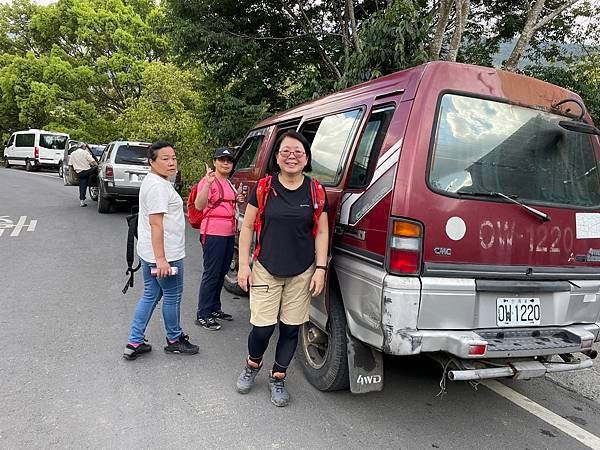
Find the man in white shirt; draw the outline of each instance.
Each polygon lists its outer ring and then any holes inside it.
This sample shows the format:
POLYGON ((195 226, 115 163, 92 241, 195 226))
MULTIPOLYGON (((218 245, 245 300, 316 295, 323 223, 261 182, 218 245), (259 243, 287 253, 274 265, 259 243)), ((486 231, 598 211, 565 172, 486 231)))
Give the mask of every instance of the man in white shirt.
POLYGON ((72 166, 75 171, 79 176, 79 190, 80 206, 85 207, 88 205, 85 203, 86 193, 90 178, 94 177, 97 174, 98 164, 92 155, 87 144, 81 144, 69 157, 69 165, 72 166))

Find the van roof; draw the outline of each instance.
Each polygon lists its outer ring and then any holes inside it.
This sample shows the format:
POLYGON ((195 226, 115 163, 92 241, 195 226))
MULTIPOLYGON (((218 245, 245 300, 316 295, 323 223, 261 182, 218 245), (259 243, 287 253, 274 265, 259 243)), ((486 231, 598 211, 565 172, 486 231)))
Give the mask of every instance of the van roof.
POLYGON ((494 68, 443 61, 434 61, 368 81, 302 104, 266 119, 259 123, 256 128, 298 118, 309 110, 322 109, 324 113, 333 110, 341 110, 359 104, 375 97, 380 97, 404 91, 403 100, 409 100, 415 97, 417 89, 432 87, 459 90, 500 98, 528 106, 536 106, 547 109, 554 103, 565 98, 574 98, 581 99, 578 95, 568 90, 534 78, 494 68), (489 87, 481 80, 490 80, 489 87))
POLYGON ((24 130, 18 131, 13 134, 17 134, 30 133, 32 132, 37 133, 41 133, 58 135, 65 136, 69 136, 67 133, 57 132, 40 129, 27 129, 29 130, 24 130))

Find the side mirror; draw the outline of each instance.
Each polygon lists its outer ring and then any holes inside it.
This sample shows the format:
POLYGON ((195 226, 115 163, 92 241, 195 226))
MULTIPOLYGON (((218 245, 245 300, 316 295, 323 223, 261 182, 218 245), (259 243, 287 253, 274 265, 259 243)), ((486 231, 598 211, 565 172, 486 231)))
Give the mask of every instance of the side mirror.
POLYGON ((559 126, 567 130, 576 132, 581 133, 589 134, 600 135, 600 130, 593 126, 584 122, 573 121, 569 120, 559 121, 559 126))

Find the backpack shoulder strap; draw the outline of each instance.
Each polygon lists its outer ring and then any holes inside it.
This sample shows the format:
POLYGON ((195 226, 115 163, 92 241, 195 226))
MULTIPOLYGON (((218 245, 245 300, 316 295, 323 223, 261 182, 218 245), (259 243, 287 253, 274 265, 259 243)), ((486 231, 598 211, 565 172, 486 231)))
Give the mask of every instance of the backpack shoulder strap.
POLYGON ((326 193, 322 185, 317 180, 313 178, 309 178, 310 182, 311 196, 311 201, 313 208, 313 236, 317 237, 316 236, 318 231, 318 223, 321 215, 324 209, 326 198, 326 193))
POLYGON ((141 262, 138 261, 138 265, 134 268, 133 266, 135 254, 135 240, 137 236, 138 214, 134 214, 127 217, 128 229, 126 257, 128 267, 125 274, 130 276, 129 277, 122 291, 124 295, 129 287, 133 287, 134 283, 134 274, 141 266, 141 262))
POLYGON ((256 260, 260 251, 260 238, 262 227, 264 212, 266 206, 266 202, 272 186, 272 176, 268 175, 268 176, 261 178, 258 182, 256 190, 258 209, 254 224, 254 228, 256 233, 256 243, 255 250, 253 254, 253 259, 256 260))

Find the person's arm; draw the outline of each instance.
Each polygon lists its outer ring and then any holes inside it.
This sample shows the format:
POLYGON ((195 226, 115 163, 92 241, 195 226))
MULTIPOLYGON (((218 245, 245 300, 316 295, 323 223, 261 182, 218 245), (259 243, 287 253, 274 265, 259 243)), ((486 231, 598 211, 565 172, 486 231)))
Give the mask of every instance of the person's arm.
POLYGON ((92 153, 86 152, 86 159, 89 163, 91 167, 99 165, 98 164, 96 160, 95 160, 91 154, 92 153))
POLYGON ((206 174, 204 178, 200 184, 194 204, 197 210, 202 210, 207 207, 210 188, 215 180, 216 176, 214 171, 205 163, 206 170, 206 174))
POLYGON ((157 272, 157 277, 166 277, 170 275, 170 266, 165 256, 164 245, 164 228, 163 223, 164 217, 164 213, 149 214, 149 220, 151 232, 151 243, 156 262, 157 272))
POLYGON ((249 265, 250 255, 250 249, 255 219, 258 212, 258 208, 250 204, 247 204, 244 217, 239 237, 238 278, 238 284, 244 291, 248 291, 252 281, 251 278, 251 270, 249 265))
POLYGON ((318 266, 327 267, 327 262, 329 239, 329 233, 328 216, 326 212, 322 212, 319 218, 317 234, 315 238, 315 242, 316 268, 310 283, 310 291, 313 296, 318 296, 323 290, 324 286, 326 271, 318 266))

